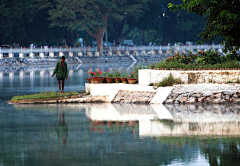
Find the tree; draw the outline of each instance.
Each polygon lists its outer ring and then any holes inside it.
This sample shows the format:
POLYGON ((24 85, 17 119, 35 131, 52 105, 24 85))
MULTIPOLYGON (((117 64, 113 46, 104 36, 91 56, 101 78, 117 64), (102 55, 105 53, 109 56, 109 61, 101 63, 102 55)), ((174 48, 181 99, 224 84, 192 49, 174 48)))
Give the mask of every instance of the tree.
POLYGON ((240 20, 240 10, 239 12, 240 5, 240 1, 238 0, 206 0, 208 1, 200 0, 183 0, 181 4, 177 5, 169 3, 169 7, 173 10, 179 10, 181 9, 188 10, 188 12, 192 12, 197 14, 203 16, 207 17, 207 22, 204 28, 202 33, 198 34, 201 38, 202 39, 198 42, 204 42, 208 40, 213 40, 217 37, 222 37, 222 43, 225 44, 224 50, 225 52, 234 50, 234 46, 238 46, 236 48, 237 50, 240 45, 240 26, 239 28, 240 20))
POLYGON ((96 39, 97 43, 97 48, 101 55, 102 55, 103 36, 106 29, 109 18, 117 20, 122 20, 123 18, 122 12, 131 12, 135 9, 128 8, 128 0, 87 0, 89 1, 83 0, 52 0, 54 1, 46 0, 39 0, 42 7, 46 7, 50 9, 49 12, 50 18, 52 21, 51 26, 67 27, 68 29, 77 30, 86 30, 89 35, 96 39))
POLYGON ((26 38, 26 30, 25 23, 31 22, 33 18, 34 14, 34 11, 32 7, 33 5, 33 0, 28 0, 22 1, 14 0, 8 1, 10 0, 0 0, 0 44, 9 44, 15 42, 21 42, 25 40, 26 38))
POLYGON ((122 16, 122 19, 120 20, 109 17, 110 27, 114 29, 111 32, 110 37, 117 42, 116 43, 116 44, 120 44, 122 43, 122 39, 129 34, 130 31, 132 31, 138 21, 139 17, 141 17, 144 13, 144 12, 148 7, 147 2, 151 0, 131 0, 124 4, 121 4, 121 5, 125 5, 120 7, 120 5, 119 3, 118 7, 122 8, 122 10, 119 10, 118 14, 122 16))

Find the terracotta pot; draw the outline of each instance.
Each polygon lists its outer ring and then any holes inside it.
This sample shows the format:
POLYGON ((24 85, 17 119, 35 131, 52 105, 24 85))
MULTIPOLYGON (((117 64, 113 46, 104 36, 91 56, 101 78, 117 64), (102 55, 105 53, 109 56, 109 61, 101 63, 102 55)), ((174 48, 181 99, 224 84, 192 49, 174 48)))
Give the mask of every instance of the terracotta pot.
POLYGON ((127 78, 128 83, 131 84, 135 84, 137 81, 137 79, 135 78, 127 78))
POLYGON ((100 77, 92 77, 92 78, 94 81, 94 83, 99 83, 98 78, 100 77))
POLYGON ((122 82, 121 81, 121 79, 119 78, 115 78, 115 82, 118 83, 122 82))
POLYGON ((99 77, 97 78, 98 82, 98 83, 102 83, 106 82, 106 78, 104 77, 99 77))
POLYGON ((127 78, 120 78, 122 82, 122 83, 127 84, 128 83, 127 78))
POLYGON ((107 83, 113 83, 114 82, 114 78, 106 78, 107 83))
POLYGON ((87 83, 91 83, 92 79, 93 78, 87 78, 85 79, 89 82, 87 83))

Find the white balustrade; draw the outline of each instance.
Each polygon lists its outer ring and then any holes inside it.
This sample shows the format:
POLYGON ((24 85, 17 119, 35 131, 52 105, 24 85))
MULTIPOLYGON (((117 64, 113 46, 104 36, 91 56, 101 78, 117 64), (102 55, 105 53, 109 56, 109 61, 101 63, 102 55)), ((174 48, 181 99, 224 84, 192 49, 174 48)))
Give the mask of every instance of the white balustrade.
POLYGON ((92 52, 87 52, 87 56, 92 57, 92 52))
POLYGON ((69 54, 69 57, 73 57, 73 52, 69 52, 68 56, 69 54))
POLYGON ((24 58, 24 54, 23 53, 19 53, 19 58, 24 58))
POLYGON ((78 56, 82 57, 83 55, 83 53, 82 52, 78 52, 78 56))
POLYGON ((40 52, 42 53, 39 53, 39 57, 42 58, 44 58, 44 53, 40 52))
POLYGON ((134 55, 137 56, 138 56, 138 51, 134 51, 134 55))
POLYGON ((61 57, 65 55, 64 54, 63 52, 59 52, 59 56, 61 57))
POLYGON ((99 57, 100 55, 98 51, 96 53, 95 51, 95 56, 99 57))
POLYGON ((30 58, 34 58, 35 57, 34 53, 30 53, 29 56, 30 58))
POLYGON ((158 54, 162 55, 163 53, 163 51, 162 50, 158 50, 158 54))
POLYGON ((9 53, 9 58, 13 58, 14 56, 14 54, 13 53, 9 53))
POLYGON ((119 56, 121 56, 121 51, 117 51, 116 54, 119 56))
POLYGON ((54 57, 54 52, 49 52, 49 57, 54 57))
POLYGON ((108 51, 107 55, 110 56, 112 56, 112 51, 108 51))
POLYGON ((147 55, 146 51, 144 49, 142 52, 142 55, 145 55, 143 56, 147 55))

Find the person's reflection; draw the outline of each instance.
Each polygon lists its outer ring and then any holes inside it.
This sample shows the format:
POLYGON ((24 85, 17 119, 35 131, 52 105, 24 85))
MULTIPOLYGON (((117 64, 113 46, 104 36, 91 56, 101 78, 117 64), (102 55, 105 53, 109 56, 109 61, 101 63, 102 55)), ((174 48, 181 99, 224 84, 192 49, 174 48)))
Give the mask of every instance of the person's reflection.
POLYGON ((56 129, 53 125, 53 129, 56 131, 59 141, 63 140, 62 141, 63 145, 66 145, 66 140, 68 136, 68 125, 65 121, 65 117, 64 112, 60 113, 59 114, 59 119, 56 129))

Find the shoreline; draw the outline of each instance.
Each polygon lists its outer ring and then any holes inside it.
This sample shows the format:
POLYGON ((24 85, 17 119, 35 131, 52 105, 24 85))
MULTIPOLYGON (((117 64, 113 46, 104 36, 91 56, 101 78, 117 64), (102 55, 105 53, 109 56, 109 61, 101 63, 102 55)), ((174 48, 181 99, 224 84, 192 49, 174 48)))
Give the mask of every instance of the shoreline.
MULTIPOLYGON (((72 103, 93 103, 97 102, 106 103, 115 103, 122 104, 120 103, 139 104, 148 104, 181 105, 196 104, 194 105, 211 104, 225 104, 234 105, 240 103, 240 84, 232 84, 228 85, 224 84, 193 84, 179 85, 175 85, 171 87, 160 87, 156 89, 150 86, 143 86, 136 84, 109 83, 100 84, 89 83, 85 84, 86 93, 91 93, 91 95, 72 98, 70 97, 68 98, 64 97, 60 99, 46 99, 43 101, 39 100, 35 100, 32 102, 22 102, 22 104, 33 104, 72 103)), ((15 104, 14 102, 10 104, 15 104)))

